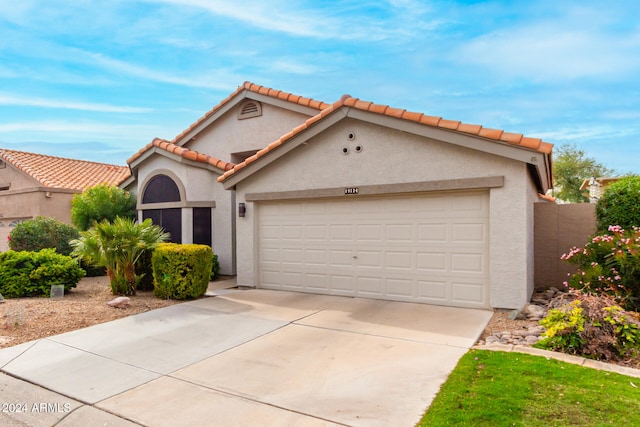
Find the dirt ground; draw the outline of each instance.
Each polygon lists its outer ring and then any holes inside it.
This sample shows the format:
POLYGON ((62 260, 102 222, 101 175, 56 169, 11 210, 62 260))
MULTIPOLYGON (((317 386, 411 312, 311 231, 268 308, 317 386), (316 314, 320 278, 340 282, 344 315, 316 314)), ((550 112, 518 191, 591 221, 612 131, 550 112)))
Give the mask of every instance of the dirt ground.
POLYGON ((29 341, 74 330, 163 307, 179 303, 178 301, 157 299, 152 292, 144 292, 138 291, 136 296, 131 297, 130 306, 123 308, 112 308, 106 304, 113 299, 107 276, 83 278, 76 287, 59 300, 52 300, 48 298, 28 298, 6 299, 4 303, 0 303, 0 348, 12 346, 29 341))
MULTIPOLYGON (((115 297, 111 294, 108 277, 84 277, 76 287, 59 300, 52 300, 48 298, 29 298, 7 299, 0 306, 0 348, 17 345, 25 342, 74 330, 163 307, 179 303, 178 301, 157 299, 152 292, 138 291, 136 296, 132 296, 130 306, 123 308, 112 308, 106 304, 115 297)), ((518 320, 511 320, 507 318, 508 313, 497 311, 482 335, 481 339, 497 331, 517 330, 527 326, 530 322, 518 320)))

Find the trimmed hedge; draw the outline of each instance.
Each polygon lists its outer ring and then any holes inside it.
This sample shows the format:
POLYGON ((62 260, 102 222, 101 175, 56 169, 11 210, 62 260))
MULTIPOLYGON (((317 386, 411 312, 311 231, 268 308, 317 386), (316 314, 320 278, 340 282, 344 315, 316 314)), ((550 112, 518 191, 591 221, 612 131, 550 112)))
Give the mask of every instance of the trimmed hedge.
POLYGON ((197 298, 203 296, 206 291, 212 272, 213 253, 211 248, 207 245, 162 243, 154 251, 152 257, 152 263, 154 282, 154 293, 158 298, 180 300, 197 298))
POLYGON ((21 251, 9 251, 0 253, 0 294, 9 298, 37 296, 41 295, 50 296, 51 285, 64 285, 65 293, 75 287, 85 273, 75 260, 68 256, 56 253, 54 249, 49 248, 37 252, 21 251))

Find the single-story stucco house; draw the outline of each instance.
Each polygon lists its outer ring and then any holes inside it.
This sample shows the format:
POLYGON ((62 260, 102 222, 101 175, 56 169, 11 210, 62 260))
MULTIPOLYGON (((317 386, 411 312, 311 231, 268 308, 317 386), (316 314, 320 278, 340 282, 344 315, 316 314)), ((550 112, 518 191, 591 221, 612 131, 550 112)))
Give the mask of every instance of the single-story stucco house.
POLYGON ((15 226, 22 221, 39 216, 52 217, 71 225, 71 201, 74 194, 80 193, 90 187, 100 184, 116 185, 129 175, 129 167, 46 155, 7 149, 0 149, 0 251, 8 250, 7 237, 15 226))
POLYGON ((237 274, 238 284, 243 286, 477 308, 523 308, 533 290, 533 227, 534 203, 545 202, 544 194, 552 187, 552 145, 535 138, 362 101, 346 95, 331 105, 247 82, 171 141, 156 139, 128 159, 132 175, 120 185, 138 196, 139 218, 151 218, 172 233, 174 241, 211 244, 219 256, 223 274, 237 274))

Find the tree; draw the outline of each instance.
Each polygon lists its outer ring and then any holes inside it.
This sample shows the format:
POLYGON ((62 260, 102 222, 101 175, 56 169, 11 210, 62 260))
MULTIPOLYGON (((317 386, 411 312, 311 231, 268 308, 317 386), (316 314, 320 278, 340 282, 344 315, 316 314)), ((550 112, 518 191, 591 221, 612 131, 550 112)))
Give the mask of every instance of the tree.
POLYGON ((94 265, 106 267, 112 290, 113 295, 135 295, 137 276, 136 278, 135 264, 146 251, 153 250, 158 244, 168 240, 169 235, 160 227, 153 224, 149 218, 141 223, 136 223, 132 219, 118 217, 112 222, 105 220, 95 224, 90 230, 82 232, 80 238, 70 242, 74 248, 72 255, 82 259, 94 265))
POLYGON ((136 201, 135 197, 126 191, 114 186, 101 184, 87 189, 83 193, 74 195, 72 202, 71 216, 73 224, 81 231, 86 231, 95 223, 105 220, 109 221, 113 221, 118 217, 135 219, 136 215, 136 201))
POLYGON ((614 171, 597 162, 594 158, 587 157, 584 151, 579 149, 574 144, 564 144, 558 148, 557 155, 554 160, 553 166, 554 182, 554 195, 558 198, 565 201, 573 203, 581 203, 589 201, 588 197, 583 194, 580 188, 584 180, 593 177, 605 176, 614 174, 614 171))
POLYGON ((626 230, 630 230, 634 227, 640 227, 640 176, 632 176, 622 178, 606 187, 596 206, 597 229, 601 232, 606 232, 610 226, 619 226, 626 230))

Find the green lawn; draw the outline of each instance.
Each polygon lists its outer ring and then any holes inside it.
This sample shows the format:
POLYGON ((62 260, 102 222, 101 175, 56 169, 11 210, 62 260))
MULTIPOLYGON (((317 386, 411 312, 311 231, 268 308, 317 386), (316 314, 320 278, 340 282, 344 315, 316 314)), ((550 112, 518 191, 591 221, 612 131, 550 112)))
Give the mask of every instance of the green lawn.
POLYGON ((523 426, 640 426, 640 379, 583 367, 541 357, 526 354, 471 350, 462 358, 421 420, 420 426, 523 426))

